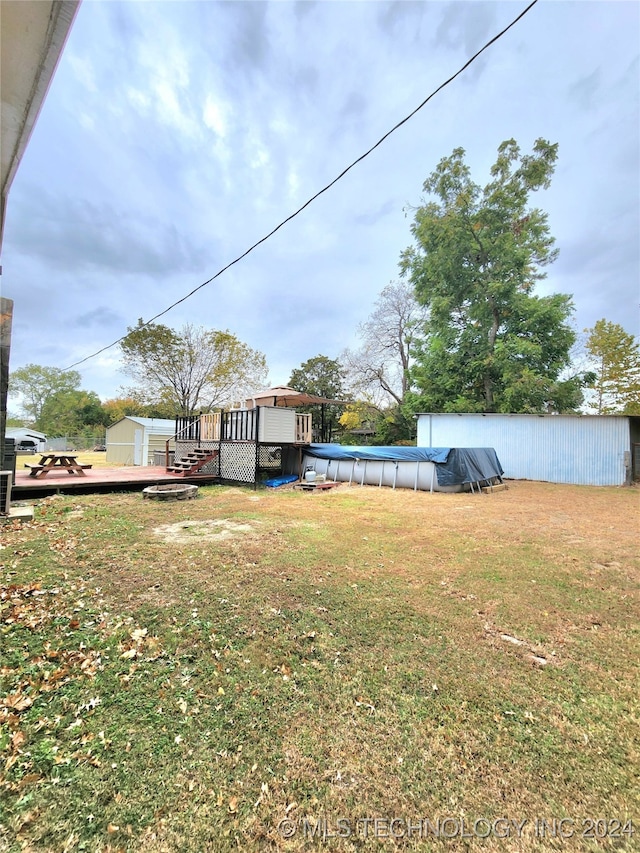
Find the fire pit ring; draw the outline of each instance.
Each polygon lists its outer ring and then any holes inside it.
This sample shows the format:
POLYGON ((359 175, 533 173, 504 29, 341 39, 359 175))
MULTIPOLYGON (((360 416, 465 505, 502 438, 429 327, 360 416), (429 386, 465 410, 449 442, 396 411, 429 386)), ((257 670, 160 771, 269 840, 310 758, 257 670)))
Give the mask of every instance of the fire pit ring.
POLYGON ((142 493, 143 499, 147 499, 159 501, 169 501, 194 499, 197 495, 198 489, 197 485, 179 483, 177 484, 162 484, 150 486, 143 489, 142 493))

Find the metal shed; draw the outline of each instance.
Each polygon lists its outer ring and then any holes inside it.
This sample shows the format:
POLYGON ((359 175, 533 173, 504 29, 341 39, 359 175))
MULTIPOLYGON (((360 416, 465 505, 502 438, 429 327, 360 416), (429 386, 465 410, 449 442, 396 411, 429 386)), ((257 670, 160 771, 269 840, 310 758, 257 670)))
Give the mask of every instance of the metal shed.
POLYGON ((640 416, 494 414, 458 413, 422 413, 417 416, 417 442, 419 446, 434 447, 441 446, 494 447, 504 469, 506 478, 536 480, 559 483, 590 485, 624 485, 640 477, 640 416))
MULTIPOLYGON (((106 463, 129 465, 154 465, 154 451, 161 451, 164 456, 167 439, 173 438, 175 431, 175 421, 171 419, 148 418, 131 416, 126 416, 106 429, 106 463)), ((174 447, 173 442, 170 447, 174 447)))
POLYGON ((13 438, 17 449, 20 445, 26 445, 31 447, 36 451, 40 451, 44 449, 46 441, 46 435, 40 432, 27 427, 22 428, 6 428, 6 438, 13 438))

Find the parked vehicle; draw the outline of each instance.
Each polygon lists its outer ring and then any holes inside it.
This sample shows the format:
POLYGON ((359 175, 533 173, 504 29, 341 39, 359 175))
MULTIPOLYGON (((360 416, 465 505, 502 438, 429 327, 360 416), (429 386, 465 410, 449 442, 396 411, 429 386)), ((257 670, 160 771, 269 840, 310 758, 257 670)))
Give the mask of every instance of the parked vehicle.
POLYGON ((21 442, 16 445, 16 452, 26 454, 35 454, 37 450, 37 446, 36 442, 26 440, 21 442))

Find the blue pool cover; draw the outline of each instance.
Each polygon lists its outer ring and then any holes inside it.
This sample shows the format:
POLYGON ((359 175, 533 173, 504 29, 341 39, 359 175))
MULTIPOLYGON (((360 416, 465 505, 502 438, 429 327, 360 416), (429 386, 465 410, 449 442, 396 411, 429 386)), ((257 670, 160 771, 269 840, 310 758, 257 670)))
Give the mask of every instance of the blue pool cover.
POLYGON ((265 481, 265 486, 274 488, 294 482, 298 480, 298 477, 294 475, 285 475, 273 478, 265 481))
POLYGON ((428 461, 435 463, 438 482, 441 486, 459 485, 480 482, 502 477, 504 472, 494 448, 441 448, 390 446, 346 446, 334 444, 312 444, 304 450, 307 455, 322 459, 341 460, 359 460, 413 462, 428 461))

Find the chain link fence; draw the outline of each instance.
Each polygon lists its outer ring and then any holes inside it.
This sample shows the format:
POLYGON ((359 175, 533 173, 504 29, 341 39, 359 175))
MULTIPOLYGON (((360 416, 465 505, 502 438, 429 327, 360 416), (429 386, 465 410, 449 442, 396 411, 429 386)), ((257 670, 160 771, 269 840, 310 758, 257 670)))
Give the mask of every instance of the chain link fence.
POLYGON ((47 437, 46 443, 44 447, 45 450, 57 452, 70 451, 81 451, 106 450, 106 434, 104 430, 98 432, 84 432, 79 434, 56 437, 47 437))

